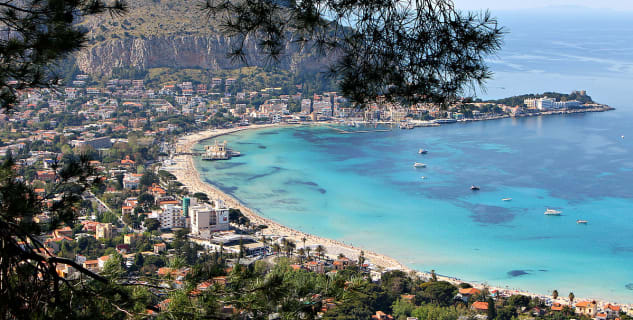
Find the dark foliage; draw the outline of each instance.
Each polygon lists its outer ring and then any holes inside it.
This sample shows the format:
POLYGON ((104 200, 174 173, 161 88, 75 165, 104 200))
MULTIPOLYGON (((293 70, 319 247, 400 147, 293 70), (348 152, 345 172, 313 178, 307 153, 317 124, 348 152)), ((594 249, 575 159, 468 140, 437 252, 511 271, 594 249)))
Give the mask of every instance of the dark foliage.
POLYGON ((0 107, 4 110, 9 110, 17 103, 19 90, 37 87, 47 87, 57 83, 53 70, 55 64, 70 53, 82 47, 87 41, 86 35, 89 30, 84 30, 75 24, 84 16, 101 13, 108 11, 112 14, 122 13, 126 8, 125 2, 121 0, 115 0, 107 4, 100 0, 26 0, 22 1, 0 1, 0 26, 2 33, 0 40, 0 107))
POLYGON ((207 0, 204 8, 212 19, 219 21, 222 32, 235 39, 231 57, 245 62, 245 47, 249 39, 256 39, 260 53, 276 62, 283 54, 289 41, 329 57, 331 73, 339 82, 341 92, 355 104, 361 106, 382 96, 388 101, 404 103, 428 102, 445 103, 453 100, 467 88, 481 85, 491 74, 483 59, 501 47, 502 27, 487 13, 478 14, 458 11, 450 0, 380 1, 369 0, 341 1, 310 0, 298 2, 293 1, 253 0, 234 1, 228 0, 207 0))
POLYGON ((445 281, 433 281, 421 284, 419 290, 416 294, 416 303, 433 303, 442 306, 447 306, 451 304, 455 295, 458 291, 456 287, 450 283, 445 281))
POLYGON ((542 94, 530 94, 515 96, 497 100, 492 100, 488 102, 499 104, 503 104, 511 106, 520 106, 524 105, 524 100, 537 98, 548 97, 556 99, 560 101, 569 101, 576 100, 584 104, 587 103, 593 103, 592 98, 588 95, 582 95, 578 92, 574 92, 570 94, 566 94, 554 92, 546 92, 542 94))
POLYGON ((14 162, 9 156, 0 167, 0 309, 2 318, 20 318, 32 316, 28 311, 43 314, 53 315, 70 307, 68 298, 64 292, 72 287, 69 282, 58 275, 55 266, 64 264, 72 267, 95 280, 107 284, 108 280, 87 270, 72 260, 52 255, 40 240, 39 235, 57 228, 64 224, 73 227, 82 194, 89 183, 98 183, 99 181, 93 168, 89 166, 89 160, 86 156, 78 159, 69 159, 53 166, 56 173, 56 181, 48 194, 39 199, 31 187, 16 177, 13 167, 14 162), (46 212, 50 218, 49 224, 45 225, 36 223, 35 216, 46 212))

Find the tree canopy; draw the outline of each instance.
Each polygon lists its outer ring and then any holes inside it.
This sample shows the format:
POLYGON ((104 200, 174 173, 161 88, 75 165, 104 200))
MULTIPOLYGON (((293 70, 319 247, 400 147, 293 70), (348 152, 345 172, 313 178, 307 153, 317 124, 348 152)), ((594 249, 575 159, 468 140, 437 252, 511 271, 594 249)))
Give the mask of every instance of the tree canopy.
POLYGON ((341 92, 357 105, 364 105, 382 95, 387 101, 404 103, 425 102, 444 103, 453 99, 469 86, 474 87, 480 85, 492 75, 484 61, 485 57, 497 51, 501 47, 503 30, 489 13, 462 12, 455 8, 451 0, 400 0, 377 1, 372 0, 334 1, 317 0, 295 1, 247 0, 242 1, 220 0, 206 0, 205 9, 211 18, 219 22, 223 32, 234 39, 231 57, 246 62, 245 47, 249 39, 256 39, 260 53, 275 61, 283 55, 288 41, 328 56, 331 63, 330 74, 338 80, 341 92))
POLYGON ((120 14, 126 10, 126 3, 121 0, 113 0, 107 4, 100 0, 27 0, 23 1, 0 1, 0 26, 3 35, 0 39, 0 107, 5 110, 13 107, 18 99, 18 90, 37 87, 48 87, 57 83, 54 70, 56 63, 69 54, 79 49, 86 43, 88 30, 82 29, 75 24, 83 17, 108 11, 112 14, 120 14))

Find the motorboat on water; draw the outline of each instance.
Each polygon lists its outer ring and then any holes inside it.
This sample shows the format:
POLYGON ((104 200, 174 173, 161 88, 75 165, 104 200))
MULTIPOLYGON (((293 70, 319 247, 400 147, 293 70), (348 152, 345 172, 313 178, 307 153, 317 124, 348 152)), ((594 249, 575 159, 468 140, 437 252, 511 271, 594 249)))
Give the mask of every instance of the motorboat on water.
POLYGON ((421 179, 426 179, 426 177, 425 176, 421 176, 421 179))
POLYGON ((586 224, 589 222, 586 220, 582 220, 580 219, 576 221, 578 225, 579 224, 586 224))
POLYGON ((470 189, 474 191, 476 191, 480 190, 480 187, 475 185, 471 185, 470 189))
POLYGON ((413 166, 416 168, 425 168, 426 166, 426 164, 417 162, 415 162, 413 166))
POLYGON ((503 198, 502 201, 510 201, 513 199, 511 198, 503 198))
POLYGON ((419 149, 418 153, 421 154, 427 154, 428 152, 428 151, 422 148, 420 149, 419 149))
POLYGON ((560 216, 562 212, 563 211, 547 208, 544 214, 546 215, 555 216, 560 216))

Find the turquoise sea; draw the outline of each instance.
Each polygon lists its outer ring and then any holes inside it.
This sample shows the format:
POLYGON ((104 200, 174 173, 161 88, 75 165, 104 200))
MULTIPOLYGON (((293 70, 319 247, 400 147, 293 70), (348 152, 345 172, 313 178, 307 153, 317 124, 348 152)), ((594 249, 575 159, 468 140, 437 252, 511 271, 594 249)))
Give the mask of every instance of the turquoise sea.
POLYGON ((633 107, 630 90, 633 85, 633 27, 630 23, 632 17, 621 14, 592 12, 576 13, 499 13, 509 31, 503 51, 491 61, 497 76, 481 96, 498 98, 528 92, 586 90, 596 100, 618 108, 611 112, 513 119, 445 125, 441 127, 371 133, 341 134, 327 127, 304 127, 241 132, 223 138, 246 156, 222 162, 203 162, 198 159, 197 165, 205 179, 270 219, 303 231, 339 240, 389 255, 414 268, 505 287, 549 293, 556 288, 565 297, 571 290, 579 297, 607 298, 620 303, 633 303, 633 107), (553 217, 542 214, 548 208, 563 210, 562 217, 553 217), (424 169, 412 168, 417 160, 429 166, 424 169), (475 193, 468 188, 474 183, 482 189, 475 193), (416 154, 419 148, 430 149, 427 155, 416 154), (576 224, 577 219, 588 219, 588 225, 576 224))
POLYGON ((418 270, 430 270, 472 281, 486 281, 490 284, 527 289, 542 293, 573 291, 576 295, 609 298, 619 302, 633 302, 633 188, 633 130, 622 118, 633 119, 633 114, 622 111, 515 119, 447 125, 440 127, 372 133, 341 134, 327 127, 305 127, 248 131, 226 136, 229 144, 246 155, 226 162, 197 162, 205 180, 237 198, 266 217, 306 232, 332 238, 387 254, 418 270), (563 210, 562 216, 554 217, 542 214, 548 207, 563 210), (416 169, 412 166, 415 161, 425 162, 428 168, 416 169), (416 154, 421 146, 430 150, 427 155, 416 154), (480 185, 481 191, 470 191, 471 184, 480 185), (588 225, 576 224, 577 219, 588 219, 588 225))

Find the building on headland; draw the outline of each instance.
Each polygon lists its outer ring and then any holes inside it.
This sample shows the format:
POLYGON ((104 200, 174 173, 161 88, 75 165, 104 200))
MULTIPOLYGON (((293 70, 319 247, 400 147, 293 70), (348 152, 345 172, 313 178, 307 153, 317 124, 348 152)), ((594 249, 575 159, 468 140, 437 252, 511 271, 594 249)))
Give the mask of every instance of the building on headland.
POLYGON ((555 102, 554 104, 554 108, 560 108, 558 109, 565 108, 576 108, 580 107, 581 103, 579 101, 573 100, 571 101, 565 101, 555 102))
POLYGON ((523 104, 526 104, 528 108, 541 110, 545 110, 554 108, 555 99, 545 97, 543 98, 525 99, 523 104))
POLYGON ((189 208, 190 214, 191 234, 203 238, 209 238, 212 232, 225 231, 229 229, 229 209, 225 207, 220 199, 215 201, 215 206, 205 204, 193 206, 189 208))
POLYGON ((581 106, 580 102, 576 100, 566 101, 557 101, 552 98, 545 97, 543 98, 537 98, 525 99, 524 103, 528 108, 541 110, 558 109, 577 108, 581 106))

